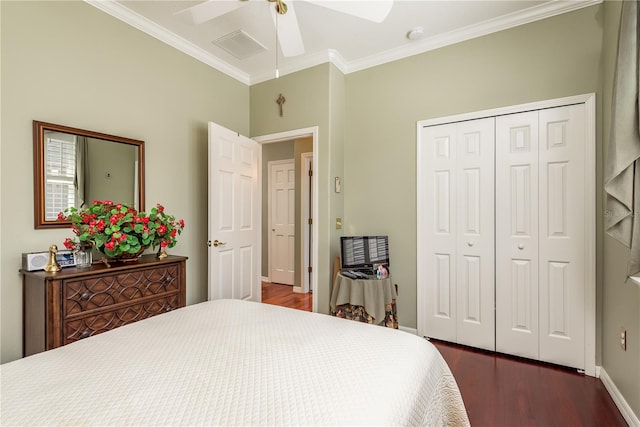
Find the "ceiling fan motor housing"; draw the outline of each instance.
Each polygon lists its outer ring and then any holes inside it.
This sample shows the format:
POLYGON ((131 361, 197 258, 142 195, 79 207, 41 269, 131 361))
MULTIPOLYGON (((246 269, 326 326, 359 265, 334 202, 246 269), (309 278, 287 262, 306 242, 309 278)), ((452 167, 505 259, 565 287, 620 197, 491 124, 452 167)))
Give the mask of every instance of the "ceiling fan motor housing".
POLYGON ((276 11, 277 13, 282 15, 286 14, 288 9, 286 4, 281 0, 269 0, 267 1, 276 3, 276 11))

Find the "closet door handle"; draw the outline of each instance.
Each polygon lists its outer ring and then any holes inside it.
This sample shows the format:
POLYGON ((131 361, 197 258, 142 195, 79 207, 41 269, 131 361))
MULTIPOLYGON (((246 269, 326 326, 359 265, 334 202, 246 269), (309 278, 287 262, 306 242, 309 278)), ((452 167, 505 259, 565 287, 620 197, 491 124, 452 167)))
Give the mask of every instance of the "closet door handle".
POLYGON ((470 241, 466 243, 468 244, 467 245, 470 247, 472 247, 474 244, 474 242, 470 241))
POLYGON ((524 245, 522 244, 518 244, 518 246, 517 246, 519 250, 523 250, 524 249, 524 245))

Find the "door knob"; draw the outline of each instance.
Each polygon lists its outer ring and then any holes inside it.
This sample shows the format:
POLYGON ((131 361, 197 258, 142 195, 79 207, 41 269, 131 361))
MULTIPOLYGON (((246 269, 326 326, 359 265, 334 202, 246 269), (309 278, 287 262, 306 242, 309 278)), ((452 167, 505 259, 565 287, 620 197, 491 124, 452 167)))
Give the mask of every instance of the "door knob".
POLYGON ((216 239, 215 241, 214 239, 213 246, 215 247, 222 246, 226 244, 226 242, 223 242, 216 239))

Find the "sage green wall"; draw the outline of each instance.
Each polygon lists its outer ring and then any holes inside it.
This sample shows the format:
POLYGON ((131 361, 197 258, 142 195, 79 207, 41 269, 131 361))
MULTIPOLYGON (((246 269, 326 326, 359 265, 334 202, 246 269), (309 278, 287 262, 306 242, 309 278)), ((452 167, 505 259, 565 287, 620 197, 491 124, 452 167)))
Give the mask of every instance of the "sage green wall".
MULTIPOLYGON (((606 234, 604 240, 604 277, 602 297, 603 305, 602 330, 602 366, 638 417, 640 417, 640 288, 637 284, 625 284, 629 252, 627 248, 606 234), (627 351, 622 350, 619 344, 620 327, 627 329, 627 351)), ((603 132, 604 138, 603 159, 606 159, 609 140, 611 107, 621 9, 622 3, 618 1, 605 1, 604 6, 604 33, 602 71, 603 69, 603 132)))
POLYGON ((188 256, 187 269, 187 304, 193 304, 207 299, 207 121, 214 121, 246 135, 249 131, 249 87, 233 79, 81 1, 53 2, 23 2, 1 1, 1 89, 2 95, 1 162, 1 276, 0 297, 1 319, 1 361, 6 362, 22 356, 22 284, 19 272, 22 252, 46 250, 51 243, 61 244, 64 238, 70 236, 70 230, 33 230, 32 123, 33 119, 144 140, 146 157, 146 207, 163 202, 167 211, 186 221, 186 228, 170 253, 188 256))
POLYGON ((346 76, 346 109, 347 127, 344 153, 345 169, 345 198, 346 234, 389 234, 391 271, 399 289, 397 304, 400 325, 416 328, 416 276, 422 274, 420 261, 416 262, 416 122, 425 119, 599 91, 599 74, 602 37, 601 7, 595 6, 478 38, 352 74, 346 76))
POLYGON ((330 241, 329 218, 331 214, 329 188, 331 144, 330 135, 330 100, 329 85, 330 64, 323 64, 308 69, 254 85, 250 89, 250 135, 254 137, 309 127, 318 126, 318 151, 313 153, 319 163, 318 180, 319 215, 317 219, 319 231, 317 238, 318 252, 318 288, 313 298, 316 298, 319 312, 327 313, 329 309, 330 275, 330 241), (284 115, 280 117, 276 100, 281 93, 286 99, 284 106, 284 115))
POLYGON ((87 179, 88 187, 85 200, 87 204, 96 199, 102 200, 106 199, 115 200, 133 206, 136 202, 134 195, 134 187, 136 171, 134 160, 137 156, 138 147, 126 144, 116 144, 102 140, 90 138, 87 151, 88 155, 87 179), (131 161, 122 161, 122 159, 131 159, 131 161))
MULTIPOLYGON (((330 238, 330 263, 326 267, 332 268, 334 256, 340 256, 340 238, 344 233, 344 228, 337 230, 336 223, 337 218, 341 218, 344 225, 345 210, 344 205, 345 193, 344 186, 340 193, 335 193, 335 177, 340 177, 341 181, 344 181, 345 166, 344 152, 345 148, 346 110, 346 82, 345 77, 335 66, 331 66, 329 78, 330 108, 330 138, 332 142, 330 149, 330 173, 329 177, 330 185, 330 216, 329 220, 330 238)), ((331 278, 333 278, 333 273, 331 270, 331 278)), ((320 267, 325 266, 321 264, 320 267)))
POLYGON ((262 238, 261 247, 262 249, 261 274, 264 278, 269 276, 269 247, 268 243, 269 234, 268 211, 268 199, 269 171, 268 164, 270 161, 294 159, 294 140, 290 141, 285 141, 274 143, 263 144, 262 151, 262 238))

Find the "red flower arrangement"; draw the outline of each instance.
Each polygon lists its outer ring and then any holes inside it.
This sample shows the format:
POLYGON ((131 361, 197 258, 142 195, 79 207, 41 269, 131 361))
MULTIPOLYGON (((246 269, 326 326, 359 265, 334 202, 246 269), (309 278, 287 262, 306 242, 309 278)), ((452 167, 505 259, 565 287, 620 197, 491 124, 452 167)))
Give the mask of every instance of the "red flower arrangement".
POLYGON ((162 248, 171 248, 175 246, 177 242, 177 235, 181 234, 185 224, 183 219, 176 220, 174 216, 167 214, 164 209, 164 206, 158 204, 152 209, 149 217, 152 229, 155 229, 155 238, 153 243, 153 247, 159 246, 162 248))
POLYGON ((75 250, 81 247, 94 247, 109 257, 134 257, 141 254, 148 246, 166 248, 174 247, 177 242, 177 235, 181 234, 184 227, 184 219, 176 220, 174 216, 165 213, 163 205, 157 204, 149 214, 142 212, 137 212, 135 208, 108 200, 102 201, 95 200, 90 206, 82 209, 71 207, 58 214, 58 220, 71 221, 71 227, 77 239, 66 238, 63 245, 70 250, 75 250))

